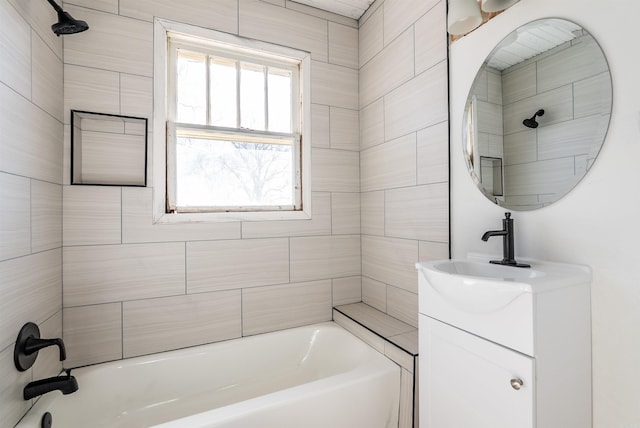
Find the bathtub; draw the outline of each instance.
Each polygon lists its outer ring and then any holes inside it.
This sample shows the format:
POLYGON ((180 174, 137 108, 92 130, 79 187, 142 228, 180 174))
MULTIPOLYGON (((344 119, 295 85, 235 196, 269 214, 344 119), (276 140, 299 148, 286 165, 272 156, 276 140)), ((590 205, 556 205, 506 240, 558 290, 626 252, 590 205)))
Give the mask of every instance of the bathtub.
POLYGON ((42 396, 16 427, 39 427, 44 412, 51 412, 54 427, 65 428, 83 427, 160 428, 214 427, 263 428, 353 428, 398 427, 400 367, 334 323, 328 322, 276 332, 80 368, 73 371, 80 387, 76 393, 64 396, 57 391, 42 396))

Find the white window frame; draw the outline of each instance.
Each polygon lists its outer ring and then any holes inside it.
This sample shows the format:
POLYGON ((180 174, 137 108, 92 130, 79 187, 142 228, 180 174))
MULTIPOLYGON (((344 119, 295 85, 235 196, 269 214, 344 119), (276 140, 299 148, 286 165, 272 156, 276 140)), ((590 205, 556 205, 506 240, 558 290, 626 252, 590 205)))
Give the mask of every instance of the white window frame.
MULTIPOLYGON (((203 28, 156 18, 154 22, 154 121, 153 156, 153 220, 157 223, 169 223, 223 221, 250 221, 296 219, 311 219, 311 182, 310 77, 310 53, 203 28), (259 51, 267 64, 274 57, 286 57, 299 64, 299 82, 296 86, 301 91, 297 98, 302 102, 292 110, 294 123, 300 124, 294 127, 293 132, 301 136, 294 146, 300 151, 293 154, 300 164, 297 169, 300 173, 294 183, 302 187, 302 191, 292 207, 288 207, 284 210, 205 212, 167 212, 167 169, 175 166, 171 163, 172 156, 167 155, 170 146, 167 140, 175 135, 176 125, 169 120, 172 116, 175 100, 168 89, 171 85, 168 67, 172 60, 169 48, 169 34, 172 42, 182 45, 189 38, 196 37, 202 41, 199 46, 206 45, 209 40, 213 52, 226 50, 239 59, 243 58, 243 52, 250 52, 255 62, 255 52, 259 51), (181 40, 181 34, 187 35, 181 40), (295 116, 299 110, 300 117, 295 116)), ((267 132, 254 132, 256 138, 268 138, 271 134, 267 132)), ((231 129, 220 127, 215 131, 223 134, 231 129)), ((193 130, 198 127, 189 125, 193 130)))

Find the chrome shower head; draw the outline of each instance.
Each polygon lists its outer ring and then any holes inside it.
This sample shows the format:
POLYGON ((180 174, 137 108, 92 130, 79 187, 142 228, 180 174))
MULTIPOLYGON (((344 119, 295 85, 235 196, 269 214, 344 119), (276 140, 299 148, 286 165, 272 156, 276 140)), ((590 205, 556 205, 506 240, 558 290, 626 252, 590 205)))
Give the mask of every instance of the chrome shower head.
POLYGON ((534 129, 538 127, 539 125, 537 121, 535 120, 537 116, 542 116, 544 115, 544 111, 543 109, 539 109, 534 115, 533 117, 526 119, 523 120, 523 125, 529 128, 533 128, 534 129))
POLYGON ((51 26, 52 30, 57 36, 77 33, 85 31, 89 29, 88 24, 84 21, 74 19, 69 13, 64 11, 54 0, 48 0, 48 1, 56 11, 58 15, 58 22, 51 26))

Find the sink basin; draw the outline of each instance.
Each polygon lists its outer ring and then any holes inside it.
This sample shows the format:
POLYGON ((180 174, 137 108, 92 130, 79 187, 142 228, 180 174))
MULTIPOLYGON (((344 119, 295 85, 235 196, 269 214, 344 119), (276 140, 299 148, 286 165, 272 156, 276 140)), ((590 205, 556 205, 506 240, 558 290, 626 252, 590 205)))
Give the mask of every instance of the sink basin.
POLYGON ((545 272, 530 268, 520 268, 477 261, 467 260, 445 260, 443 261, 435 262, 425 269, 430 268, 446 274, 489 279, 500 281, 511 281, 524 280, 543 276, 545 272))
POLYGON ((521 332, 533 331, 533 315, 537 302, 544 293, 580 284, 589 283, 591 276, 589 267, 528 260, 531 268, 522 268, 488 263, 491 257, 474 256, 466 259, 443 260, 419 263, 416 266, 420 273, 419 298, 419 312, 426 315, 475 334, 506 344, 515 349, 530 355, 533 350, 533 338, 521 332))

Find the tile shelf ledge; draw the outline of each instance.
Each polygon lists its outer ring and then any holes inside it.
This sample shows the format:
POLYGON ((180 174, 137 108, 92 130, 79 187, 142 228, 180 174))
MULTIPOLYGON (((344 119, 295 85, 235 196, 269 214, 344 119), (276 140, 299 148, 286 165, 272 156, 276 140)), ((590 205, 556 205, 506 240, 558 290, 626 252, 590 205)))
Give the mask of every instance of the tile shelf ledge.
POLYGON ((335 306, 333 309, 351 320, 375 335, 386 341, 390 342, 413 357, 418 356, 418 329, 385 313, 362 302, 358 303, 335 306))

